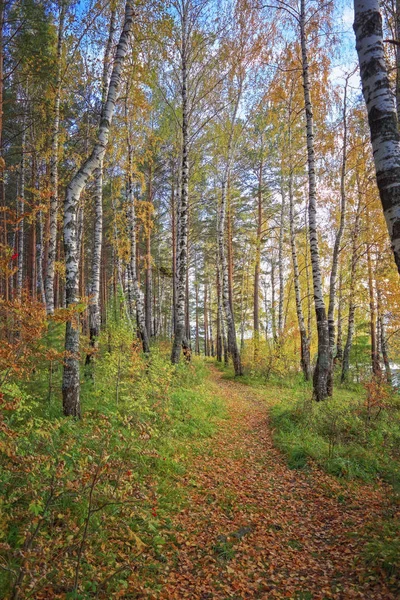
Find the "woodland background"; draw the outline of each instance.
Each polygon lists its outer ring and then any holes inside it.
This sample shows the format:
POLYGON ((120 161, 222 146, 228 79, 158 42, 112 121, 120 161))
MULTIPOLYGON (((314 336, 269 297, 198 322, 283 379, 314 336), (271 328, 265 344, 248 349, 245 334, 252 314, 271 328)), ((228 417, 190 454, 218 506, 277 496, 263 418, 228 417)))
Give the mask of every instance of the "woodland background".
MULTIPOLYGON (((186 453, 190 439, 210 436, 225 411, 217 393, 208 395, 205 366, 215 360, 230 378, 234 374, 274 399, 271 415, 277 444, 293 468, 303 468, 311 459, 337 477, 385 483, 390 489, 390 519, 377 526, 367 559, 395 584, 398 522, 394 520, 400 438, 398 384, 400 349, 399 282, 377 188, 365 102, 361 95, 350 4, 317 1, 283 2, 184 0, 134 2, 6 0, 0 2, 0 368, 2 489, 0 590, 12 598, 96 597, 126 589, 130 569, 128 554, 145 555, 150 544, 161 554, 158 531, 181 501, 173 495, 173 478, 183 468, 176 453, 186 453), (158 502, 164 519, 160 526, 158 502)), ((387 65, 394 101, 400 106, 399 14, 396 3, 385 0, 381 6, 387 65)))

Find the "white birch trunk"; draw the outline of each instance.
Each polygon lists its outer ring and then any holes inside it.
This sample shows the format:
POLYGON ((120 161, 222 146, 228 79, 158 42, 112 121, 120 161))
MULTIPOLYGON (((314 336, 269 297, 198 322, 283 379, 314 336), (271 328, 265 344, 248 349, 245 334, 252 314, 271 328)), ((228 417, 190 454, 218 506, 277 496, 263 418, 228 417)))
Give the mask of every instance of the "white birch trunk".
POLYGON ((378 319, 381 349, 385 370, 387 384, 392 385, 392 376, 389 358, 388 353, 388 349, 386 332, 384 316, 382 313, 382 295, 380 287, 377 284, 377 297, 378 319))
POLYGON ((25 189, 26 167, 26 101, 24 97, 22 100, 23 110, 21 147, 20 179, 19 177, 19 192, 17 201, 18 213, 18 242, 17 253, 18 251, 17 264, 16 292, 18 298, 21 299, 23 284, 24 258, 24 224, 25 202, 25 189))
POLYGON ((259 287, 260 278, 261 256, 262 228, 262 205, 263 195, 262 191, 263 175, 263 160, 261 159, 260 164, 258 181, 257 204, 257 223, 256 244, 255 255, 254 278, 253 309, 254 350, 254 360, 257 361, 259 352, 259 296, 260 292, 259 287))
MULTIPOLYGON (((100 157, 100 166, 96 169, 94 198, 95 212, 93 247, 92 266, 90 283, 89 288, 90 293, 89 310, 89 321, 90 343, 93 349, 96 347, 98 337, 100 333, 101 320, 100 301, 100 286, 101 260, 103 237, 103 169, 104 157, 100 157)), ((109 68, 111 57, 112 46, 115 29, 116 10, 112 9, 110 19, 109 34, 105 51, 103 65, 102 99, 101 114, 103 113, 105 103, 109 84, 109 68)), ((90 362, 92 354, 88 354, 86 362, 90 362)))
POLYGON ((189 52, 188 12, 189 8, 189 2, 183 2, 181 19, 182 25, 181 64, 182 85, 181 89, 182 111, 182 148, 181 171, 181 189, 177 217, 177 270, 176 293, 175 332, 171 356, 171 361, 174 365, 179 362, 182 345, 186 359, 190 359, 190 352, 186 338, 185 308, 186 300, 187 255, 188 229, 188 204, 189 162, 188 155, 189 135, 188 92, 187 88, 188 80, 187 64, 189 52))
POLYGON ((50 198, 49 221, 49 234, 47 256, 47 265, 45 277, 45 286, 46 310, 47 314, 53 314, 54 310, 54 282, 57 239, 58 195, 58 165, 59 143, 60 117, 61 77, 63 34, 66 10, 66 2, 62 1, 61 5, 58 28, 58 35, 56 61, 57 72, 55 86, 54 113, 51 142, 50 175, 50 198))
POLYGON ((339 227, 336 233, 332 259, 332 265, 330 277, 328 316, 330 353, 333 356, 335 341, 335 321, 334 317, 336 293, 336 285, 339 257, 341 242, 345 224, 346 206, 346 189, 345 185, 347 156, 347 95, 348 77, 346 78, 344 89, 343 110, 343 134, 342 157, 340 189, 341 198, 340 209, 340 218, 339 227))
POLYGON ((323 294, 318 243, 316 194, 315 157, 313 123, 313 111, 311 99, 305 26, 306 22, 305 7, 305 0, 301 0, 300 25, 302 61, 302 69, 306 122, 307 144, 307 152, 309 196, 308 208, 309 220, 309 240, 313 280, 314 302, 317 323, 318 341, 318 356, 313 378, 313 386, 314 396, 317 401, 323 400, 329 395, 331 388, 331 373, 332 369, 329 342, 329 331, 323 294))
POLYGON ((282 336, 284 327, 283 324, 284 298, 284 283, 283 260, 283 252, 284 230, 285 204, 285 195, 282 189, 281 194, 281 207, 280 222, 279 237, 278 260, 279 284, 279 293, 278 316, 278 332, 279 342, 282 343, 282 336))
POLYGON ((301 348, 301 365, 305 380, 308 382, 311 378, 310 341, 307 335, 301 297, 300 280, 300 276, 297 253, 295 234, 294 211, 293 184, 293 170, 290 166, 289 181, 289 213, 290 235, 290 240, 292 259, 294 279, 295 299, 297 316, 299 328, 301 348))
POLYGON ((38 217, 39 225, 38 230, 37 253, 37 289, 40 298, 44 305, 46 301, 45 296, 45 291, 43 277, 43 269, 44 247, 44 237, 43 214, 41 210, 38 213, 38 217))
POLYGON ((221 184, 221 195, 217 228, 218 240, 219 262, 221 270, 221 281, 222 301, 226 320, 228 351, 232 358, 235 374, 240 377, 243 373, 240 354, 237 343, 235 322, 230 295, 229 274, 229 269, 225 246, 225 237, 227 210, 227 188, 230 176, 234 147, 233 138, 237 115, 242 92, 242 79, 240 83, 237 93, 230 125, 229 137, 226 152, 226 162, 221 184))
POLYGON ((143 350, 146 354, 150 352, 149 339, 146 324, 144 297, 142 292, 139 286, 136 269, 136 224, 135 203, 132 174, 132 152, 133 152, 128 133, 128 219, 130 246, 130 262, 129 267, 132 286, 132 298, 136 306, 137 323, 142 344, 143 350))
POLYGON ((390 87, 383 43, 382 20, 379 4, 379 0, 354 0, 354 9, 355 15, 354 28, 359 62, 363 93, 367 109, 376 173, 376 177, 383 210, 397 267, 400 274, 400 143, 395 102, 390 87))
POLYGON ((359 186, 358 176, 357 178, 358 194, 358 202, 354 228, 352 234, 352 249, 350 273, 349 300, 348 324, 346 341, 343 353, 341 380, 342 383, 347 380, 350 363, 350 354, 352 346, 355 326, 355 314, 356 306, 355 302, 356 284, 356 271, 359 258, 358 247, 358 242, 359 238, 362 204, 361 200, 362 198, 359 186))
POLYGON ((222 301, 224 309, 227 329, 228 350, 232 357, 235 375, 242 375, 242 369, 240 355, 237 343, 236 334, 236 329, 229 296, 229 280, 227 259, 225 249, 225 231, 226 209, 226 191, 228 168, 227 169, 221 187, 221 197, 219 210, 218 229, 218 238, 219 258, 221 270, 222 287, 222 301))
MULTIPOLYGON (((100 165, 107 146, 110 128, 118 95, 123 64, 128 48, 129 39, 133 21, 133 6, 131 0, 126 1, 124 23, 116 53, 110 83, 98 134, 98 137, 91 154, 73 177, 67 188, 64 206, 64 243, 66 274, 66 300, 67 308, 72 308, 78 301, 79 265, 77 230, 77 211, 80 197, 89 179, 100 165)), ((63 404, 64 414, 68 416, 80 417, 80 412, 79 352, 79 320, 75 317, 67 322, 65 344, 66 355, 63 376, 63 404)))

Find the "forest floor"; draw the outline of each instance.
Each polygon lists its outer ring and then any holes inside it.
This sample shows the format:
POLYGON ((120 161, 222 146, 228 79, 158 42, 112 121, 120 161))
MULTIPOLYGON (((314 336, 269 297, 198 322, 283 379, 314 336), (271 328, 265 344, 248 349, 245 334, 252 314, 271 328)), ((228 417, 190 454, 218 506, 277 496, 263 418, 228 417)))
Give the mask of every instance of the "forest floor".
POLYGON ((163 565, 157 573, 155 586, 142 580, 143 597, 170 599, 206 599, 287 598, 303 600, 360 598, 390 600, 399 596, 387 587, 383 576, 367 567, 361 557, 366 538, 366 526, 382 517, 388 500, 386 488, 351 482, 342 482, 311 465, 302 471, 289 469, 282 454, 274 447, 268 419, 268 405, 259 390, 225 378, 215 367, 210 366, 209 384, 210 394, 218 394, 226 404, 229 418, 219 420, 217 433, 195 445, 184 475, 177 478, 176 485, 184 489, 189 499, 173 520, 175 536, 163 549, 163 565))

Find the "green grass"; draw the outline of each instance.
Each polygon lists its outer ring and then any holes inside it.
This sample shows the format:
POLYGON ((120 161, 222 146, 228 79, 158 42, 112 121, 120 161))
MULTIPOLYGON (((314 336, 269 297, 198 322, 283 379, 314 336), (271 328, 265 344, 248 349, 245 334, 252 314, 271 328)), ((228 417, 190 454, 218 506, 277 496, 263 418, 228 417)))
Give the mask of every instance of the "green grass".
POLYGON ((135 573, 162 571, 166 559, 164 550, 176 541, 172 518, 186 502, 187 490, 180 482, 194 454, 208 450, 204 441, 215 432, 219 420, 226 418, 224 403, 206 381, 207 370, 202 361, 194 359, 191 365, 171 366, 167 349, 154 347, 149 361, 132 349, 130 339, 124 340, 124 330, 116 330, 114 350, 107 352, 107 344, 101 344, 92 378, 82 368, 82 421, 64 418, 61 409, 60 384, 61 368, 55 364, 53 376, 53 395, 48 395, 48 364, 39 365, 28 382, 14 382, 5 391, 5 400, 18 399, 11 409, 1 410, 3 426, 0 432, 0 528, 1 558, 4 569, 0 570, 0 597, 9 595, 18 576, 22 573, 21 597, 36 590, 50 597, 57 595, 73 598, 107 597, 125 588, 133 572, 120 566, 135 564, 135 573), (81 543, 84 550, 78 570, 78 587, 74 590, 74 581, 81 543))
POLYGON ((274 438, 276 445, 286 454, 290 467, 299 468, 306 466, 307 460, 311 458, 329 473, 338 477, 361 480, 371 482, 381 479, 392 485, 396 489, 400 489, 399 447, 400 439, 400 405, 398 396, 393 395, 386 407, 378 414, 369 415, 364 404, 364 399, 361 394, 338 388, 332 398, 320 403, 313 402, 294 389, 292 398, 283 393, 278 401, 270 408, 271 422, 274 429, 274 438))

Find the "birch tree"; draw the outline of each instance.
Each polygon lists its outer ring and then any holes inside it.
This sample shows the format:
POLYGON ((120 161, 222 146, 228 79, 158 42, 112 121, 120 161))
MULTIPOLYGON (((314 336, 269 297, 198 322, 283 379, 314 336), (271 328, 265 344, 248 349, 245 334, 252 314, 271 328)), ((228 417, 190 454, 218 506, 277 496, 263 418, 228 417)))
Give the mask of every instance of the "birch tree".
POLYGON ((186 336, 185 309, 186 298, 187 258, 189 183, 189 113, 188 90, 188 63, 190 55, 190 36, 193 26, 191 20, 193 7, 190 0, 183 0, 176 4, 179 14, 181 30, 180 62, 181 78, 181 111, 182 149, 180 170, 181 174, 181 186, 177 217, 177 264, 175 333, 171 356, 171 363, 178 363, 182 346, 188 355, 189 347, 186 336))
POLYGON ((59 152, 60 118, 61 86, 62 82, 62 56, 64 29, 67 6, 67 0, 61 0, 58 24, 56 59, 56 79, 54 89, 54 101, 53 112, 54 110, 51 138, 50 179, 50 194, 49 221, 49 232, 47 252, 47 266, 45 280, 46 312, 51 315, 54 311, 54 281, 57 240, 57 223, 59 203, 58 192, 58 172, 59 152))
MULTIPOLYGON (((95 172, 94 201, 95 215, 94 227, 92 268, 90 284, 89 319, 90 345, 94 348, 100 332, 101 319, 100 312, 100 282, 101 260, 103 233, 103 184, 104 154, 99 159, 100 164, 95 172)), ((108 37, 104 55, 103 63, 101 109, 101 117, 102 117, 105 106, 109 81, 112 46, 115 31, 116 9, 112 8, 110 16, 110 20, 108 37)), ((87 355, 87 362, 90 362, 92 354, 87 355)))
POLYGON ((290 89, 288 103, 288 133, 287 137, 289 164, 288 185, 290 242, 293 270, 296 311, 300 336, 301 366, 305 381, 310 380, 312 375, 310 353, 310 340, 307 334, 301 296, 300 281, 300 274, 296 242, 295 227, 294 198, 294 174, 292 136, 292 123, 294 110, 293 107, 293 98, 294 82, 292 78, 290 89))
MULTIPOLYGON (((175 0, 172 4, 177 17, 178 55, 178 64, 173 66, 179 97, 179 112, 175 110, 165 94, 165 98, 170 107, 180 130, 181 152, 179 174, 179 191, 176 214, 176 256, 175 309, 174 322, 175 332, 171 356, 171 363, 178 363, 182 347, 186 358, 190 358, 190 345, 188 337, 190 327, 188 309, 188 293, 189 201, 189 154, 191 145, 215 113, 215 109, 209 104, 209 98, 218 86, 221 77, 215 77, 215 73, 211 74, 217 62, 217 54, 211 50, 215 44, 216 36, 212 26, 204 24, 209 4, 208 0, 175 0)), ((170 83, 165 86, 170 89, 170 83)))
POLYGON ((25 213, 26 209, 25 204, 26 166, 26 162, 27 114, 27 100, 25 92, 21 91, 20 102, 21 103, 22 115, 21 148, 21 157, 19 177, 19 186, 17 189, 18 236, 17 255, 17 272, 16 289, 18 298, 20 299, 22 295, 24 268, 24 259, 25 247, 24 243, 25 225, 25 213))
MULTIPOLYGON (((79 200, 84 189, 89 179, 100 165, 107 147, 109 132, 114 112, 120 86, 123 63, 128 49, 134 14, 132 1, 127 0, 125 7, 124 23, 116 51, 110 82, 98 133, 97 140, 90 155, 72 178, 67 187, 64 205, 64 245, 66 276, 66 300, 67 308, 73 311, 78 301, 79 273, 79 264, 77 230, 77 215, 79 200)), ((62 387, 63 395, 63 409, 65 415, 79 418, 81 414, 80 403, 79 358, 79 320, 76 313, 67 323, 66 327, 65 346, 66 354, 64 366, 62 387)))
POLYGON ((400 136, 398 126, 395 101, 391 92, 386 62, 383 42, 382 17, 378 0, 354 0, 354 11, 355 15, 354 28, 364 100, 366 105, 378 187, 382 206, 392 246, 395 261, 400 274, 400 136))
MULTIPOLYGON (((137 268, 137 246, 136 231, 137 227, 135 203, 133 172, 133 146, 131 129, 127 107, 127 103, 125 100, 125 124, 127 132, 128 165, 127 174, 127 189, 128 221, 130 248, 129 275, 130 285, 132 288, 132 300, 135 305, 136 311, 136 319, 144 353, 150 353, 149 336, 146 323, 145 305, 143 293, 139 286, 137 268)), ((131 87, 127 84, 127 95, 131 87)))
POLYGON ((309 237, 314 296, 314 304, 317 324, 318 344, 318 354, 313 376, 313 386, 314 396, 317 401, 325 399, 331 392, 332 363, 329 339, 329 329, 322 287, 322 281, 318 243, 317 212, 317 202, 315 164, 314 129, 313 104, 312 106, 306 31, 306 13, 305 0, 301 0, 299 17, 303 83, 306 121, 308 178, 308 199, 309 237))

